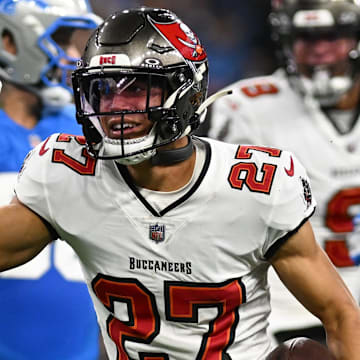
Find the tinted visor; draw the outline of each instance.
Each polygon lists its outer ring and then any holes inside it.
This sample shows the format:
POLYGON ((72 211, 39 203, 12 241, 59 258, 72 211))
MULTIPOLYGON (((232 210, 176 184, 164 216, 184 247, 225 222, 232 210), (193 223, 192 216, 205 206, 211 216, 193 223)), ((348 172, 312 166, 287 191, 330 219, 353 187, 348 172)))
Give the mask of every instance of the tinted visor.
POLYGON ((79 85, 80 97, 80 104, 85 116, 98 115, 108 115, 132 113, 146 113, 150 108, 162 106, 167 92, 166 87, 166 77, 162 75, 136 74, 125 74, 117 75, 104 73, 99 76, 99 74, 95 74, 82 77, 79 85))

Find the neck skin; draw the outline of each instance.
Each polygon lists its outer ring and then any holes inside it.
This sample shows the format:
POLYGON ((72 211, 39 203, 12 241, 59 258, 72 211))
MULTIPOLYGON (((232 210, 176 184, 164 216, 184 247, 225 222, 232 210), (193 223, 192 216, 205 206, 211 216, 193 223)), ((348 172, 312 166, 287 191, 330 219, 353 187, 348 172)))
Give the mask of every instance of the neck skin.
POLYGON ((36 95, 29 92, 25 90, 20 89, 10 84, 4 84, 4 88, 0 96, 0 101, 3 109, 12 120, 16 123, 28 129, 35 127, 39 120, 39 116, 35 113, 39 111, 41 105, 39 100, 36 95))
MULTIPOLYGON (((167 166, 153 166, 149 160, 143 162, 135 165, 127 166, 127 168, 134 181, 137 186, 151 190, 156 191, 168 192, 177 190, 186 185, 190 180, 192 176, 195 164, 196 154, 195 149, 191 156, 184 161, 167 166)), ((183 137, 173 143, 163 147, 164 150, 179 148, 186 146, 188 141, 187 137, 183 137)))
POLYGON ((340 98, 339 102, 335 105, 335 108, 341 110, 348 110, 355 109, 358 105, 360 98, 360 80, 358 79, 350 90, 340 98))

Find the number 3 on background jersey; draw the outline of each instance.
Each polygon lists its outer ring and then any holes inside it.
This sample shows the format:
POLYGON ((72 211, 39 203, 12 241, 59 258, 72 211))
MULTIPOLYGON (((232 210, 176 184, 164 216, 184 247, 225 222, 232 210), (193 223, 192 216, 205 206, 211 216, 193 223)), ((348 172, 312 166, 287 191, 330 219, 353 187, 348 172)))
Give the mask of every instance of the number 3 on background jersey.
MULTIPOLYGON (((349 210, 351 206, 360 205, 360 187, 350 188, 341 190, 333 196, 331 200, 328 202, 326 218, 326 225, 331 231, 339 235, 351 233, 353 230, 352 218, 349 214, 349 210)), ((340 238, 330 239, 325 242, 325 250, 335 266, 340 267, 348 267, 355 266, 355 262, 351 259, 347 245, 345 235, 340 238)))

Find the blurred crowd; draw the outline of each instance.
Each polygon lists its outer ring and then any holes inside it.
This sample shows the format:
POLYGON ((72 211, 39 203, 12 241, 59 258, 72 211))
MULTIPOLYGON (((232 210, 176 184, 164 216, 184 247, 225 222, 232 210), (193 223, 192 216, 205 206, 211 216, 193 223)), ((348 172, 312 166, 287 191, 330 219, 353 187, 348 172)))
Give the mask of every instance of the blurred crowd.
POLYGON ((117 10, 145 5, 152 7, 165 7, 172 10, 186 23, 195 29, 207 52, 210 64, 210 94, 228 84, 240 78, 271 73, 275 68, 275 63, 272 46, 269 36, 269 30, 267 18, 270 8, 270 2, 261 0, 243 1, 224 0, 220 2, 216 0, 184 0, 171 2, 163 0, 110 0, 104 1, 90 0, 94 12, 104 17, 117 10))

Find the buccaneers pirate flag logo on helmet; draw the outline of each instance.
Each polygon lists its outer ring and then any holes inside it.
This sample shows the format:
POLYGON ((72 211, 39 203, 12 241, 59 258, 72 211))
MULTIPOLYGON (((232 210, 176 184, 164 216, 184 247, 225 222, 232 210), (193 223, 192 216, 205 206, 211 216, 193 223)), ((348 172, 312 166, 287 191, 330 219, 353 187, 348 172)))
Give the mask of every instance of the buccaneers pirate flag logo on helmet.
POLYGON ((195 61, 204 61, 207 57, 206 52, 201 44, 199 39, 189 27, 178 19, 167 22, 156 22, 152 19, 149 19, 153 25, 159 32, 162 36, 168 40, 182 55, 186 60, 195 61))

